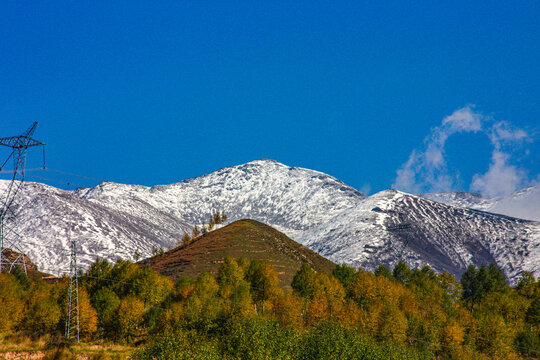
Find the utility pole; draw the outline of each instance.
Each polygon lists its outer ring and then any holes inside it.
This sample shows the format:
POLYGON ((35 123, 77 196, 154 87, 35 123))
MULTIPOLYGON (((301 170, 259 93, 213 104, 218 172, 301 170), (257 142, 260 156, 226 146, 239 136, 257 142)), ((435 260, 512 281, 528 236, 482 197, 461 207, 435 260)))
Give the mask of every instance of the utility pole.
POLYGON ((66 330, 65 335, 67 339, 76 338, 77 342, 79 342, 80 331, 79 320, 79 307, 78 284, 78 276, 77 257, 76 240, 71 240, 70 271, 70 277, 68 289, 68 300, 66 322, 66 330))
POLYGON ((13 169, 7 172, 13 175, 10 181, 0 198, 0 272, 4 270, 10 271, 16 266, 20 266, 26 274, 26 267, 25 258, 18 243, 19 236, 15 230, 15 216, 14 203, 16 198, 22 187, 25 174, 26 156, 26 152, 29 147, 43 146, 43 166, 45 168, 44 143, 32 138, 38 122, 34 122, 28 130, 19 136, 15 136, 0 138, 0 145, 11 148, 11 152, 4 162, 0 165, 0 172, 11 158, 13 161, 13 169), (10 258, 6 255, 7 249, 11 249, 15 255, 10 258))

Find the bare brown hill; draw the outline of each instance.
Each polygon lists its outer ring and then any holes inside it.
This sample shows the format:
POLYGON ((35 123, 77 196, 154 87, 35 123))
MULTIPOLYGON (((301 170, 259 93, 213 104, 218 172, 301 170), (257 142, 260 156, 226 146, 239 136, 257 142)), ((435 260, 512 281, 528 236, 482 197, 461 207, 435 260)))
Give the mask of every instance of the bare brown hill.
POLYGON ((53 275, 39 271, 37 267, 30 259, 27 255, 23 254, 23 255, 9 248, 5 248, 3 253, 6 258, 12 262, 16 262, 14 261, 20 262, 23 260, 26 266, 27 276, 30 278, 41 278, 45 280, 55 279, 57 278, 53 275), (23 259, 20 260, 21 255, 23 259))
POLYGON ((277 271, 282 287, 289 287, 295 274, 304 262, 308 264, 317 271, 329 273, 334 269, 335 264, 302 245, 296 242, 277 230, 263 223, 253 220, 238 220, 226 226, 203 235, 188 245, 178 247, 167 252, 140 262, 140 264, 148 263, 154 269, 164 275, 176 278, 182 276, 196 277, 205 270, 216 274, 225 257, 265 260, 271 263, 277 271))

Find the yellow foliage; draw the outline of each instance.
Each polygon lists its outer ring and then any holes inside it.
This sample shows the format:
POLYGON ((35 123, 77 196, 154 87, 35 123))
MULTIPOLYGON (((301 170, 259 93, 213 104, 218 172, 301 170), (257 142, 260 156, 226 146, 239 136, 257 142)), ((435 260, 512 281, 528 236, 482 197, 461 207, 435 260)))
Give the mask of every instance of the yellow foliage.
POLYGON ((81 338, 88 339, 92 337, 97 330, 97 326, 98 322, 97 313, 90 303, 90 299, 87 292, 82 287, 79 291, 79 311, 80 333, 81 338))
POLYGON ((294 295, 292 291, 286 294, 275 299, 273 307, 273 313, 277 318, 281 325, 294 328, 299 330, 303 328, 303 318, 301 317, 302 311, 302 299, 294 295))
POLYGON ((139 335, 139 328, 142 323, 145 310, 143 302, 135 297, 129 296, 121 300, 118 311, 118 325, 121 338, 129 342, 136 336, 139 335))
POLYGON ((493 314, 482 314, 477 322, 479 335, 476 338, 476 343, 477 349, 493 357, 506 359, 513 355, 514 355, 512 346, 513 340, 513 335, 510 330, 505 324, 503 317, 501 315, 493 314))
POLYGON ((381 309, 378 320, 376 338, 382 341, 387 341, 399 343, 404 343, 406 338, 407 320, 404 314, 393 304, 385 304, 381 309))
POLYGON ((343 324, 349 326, 355 325, 359 324, 362 316, 362 312, 356 303, 348 298, 344 303, 334 308, 333 316, 337 319, 343 324))
POLYGON ((315 294, 309 305, 307 316, 307 323, 310 325, 316 325, 321 321, 326 320, 329 316, 329 308, 328 301, 326 297, 321 291, 315 293, 315 294))
POLYGON ((456 347, 460 346, 463 342, 465 333, 463 328, 460 326, 456 320, 451 320, 445 325, 443 333, 442 342, 445 346, 452 347, 456 347))
POLYGON ((358 272, 353 282, 349 288, 349 294, 353 300, 354 300, 358 303, 362 310, 365 310, 375 303, 376 295, 377 294, 375 281, 377 277, 372 274, 361 271, 358 272))
POLYGON ((33 292, 28 303, 28 310, 26 314, 25 325, 27 329, 32 331, 36 334, 44 334, 51 331, 56 328, 60 321, 62 315, 62 311, 57 301, 51 297, 49 293, 41 292, 33 292))
POLYGON ((183 303, 179 302, 175 302, 170 305, 169 309, 161 311, 157 318, 156 324, 158 329, 162 332, 166 329, 173 329, 179 326, 182 322, 185 315, 183 303))
POLYGON ((21 322, 25 314, 25 308, 23 299, 24 293, 16 281, 16 279, 10 274, 0 273, 0 333, 7 333, 13 330, 14 326, 21 322))

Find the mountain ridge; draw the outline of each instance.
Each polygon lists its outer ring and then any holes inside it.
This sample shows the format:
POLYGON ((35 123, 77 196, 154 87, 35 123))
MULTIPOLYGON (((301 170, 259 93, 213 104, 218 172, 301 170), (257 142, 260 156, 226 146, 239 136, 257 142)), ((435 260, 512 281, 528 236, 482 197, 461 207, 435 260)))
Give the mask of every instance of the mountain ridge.
MULTIPOLYGON (((368 196, 333 177, 317 171, 284 165, 274 160, 257 160, 244 164, 220 169, 208 174, 167 185, 143 186, 104 182, 94 187, 67 191, 36 183, 28 183, 22 199, 20 223, 23 236, 67 249, 68 230, 79 239, 82 252, 88 252, 113 260, 117 256, 133 259, 136 251, 149 257, 152 247, 173 247, 184 233, 196 225, 200 225, 217 210, 227 212, 231 221, 249 218, 265 223, 336 262, 345 262, 371 271, 380 261, 391 265, 402 256, 412 265, 429 264, 439 271, 446 271, 459 275, 469 261, 478 265, 494 259, 512 281, 525 269, 540 276, 538 247, 540 242, 540 223, 448 205, 394 190, 387 190, 368 196), (392 224, 412 222, 409 232, 396 233, 388 229, 392 224), (509 238, 511 233, 518 234, 520 246, 516 246, 509 238)), ((65 261, 52 254, 48 257, 39 254, 38 249, 28 248, 38 265, 46 264, 58 267, 65 261)), ((93 257, 82 257, 82 264, 87 267, 93 257)))

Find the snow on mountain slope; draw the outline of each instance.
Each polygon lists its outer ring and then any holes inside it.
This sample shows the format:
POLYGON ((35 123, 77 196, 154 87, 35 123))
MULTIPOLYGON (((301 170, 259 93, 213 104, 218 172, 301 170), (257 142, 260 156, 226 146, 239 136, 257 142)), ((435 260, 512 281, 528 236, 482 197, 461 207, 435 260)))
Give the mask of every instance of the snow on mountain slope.
MULTIPOLYGON (((20 197, 15 208, 17 231, 20 235, 20 247, 40 269, 53 273, 64 273, 69 267, 69 239, 77 240, 80 253, 78 259, 83 268, 94 262, 97 256, 112 260, 119 258, 133 259, 135 251, 145 254, 150 254, 152 247, 169 246, 177 240, 182 232, 191 228, 191 225, 176 218, 137 199, 131 202, 138 207, 138 216, 105 207, 96 202, 92 202, 78 196, 72 192, 37 183, 25 183, 20 197)), ((0 192, 3 192, 9 182, 0 180, 0 192)))
MULTIPOLYGON (((26 184, 20 205, 19 232, 28 241, 49 244, 67 250, 69 233, 78 239, 83 252, 111 259, 119 256, 132 259, 136 249, 144 256, 149 256, 152 245, 166 247, 173 246, 177 239, 195 224, 202 224, 215 210, 224 210, 232 221, 243 218, 250 218, 269 224, 291 237, 337 262, 345 262, 372 270, 380 261, 393 265, 401 255, 412 265, 429 264, 438 270, 445 270, 459 275, 470 262, 478 265, 493 261, 497 262, 512 280, 523 270, 528 270, 539 276, 540 223, 522 220, 443 204, 392 190, 384 191, 369 197, 326 174, 306 169, 292 167, 270 160, 259 160, 245 164, 221 169, 206 175, 172 184, 150 187, 104 182, 93 188, 65 191, 34 183, 26 184), (387 226, 409 223, 411 227, 402 231, 388 231, 387 226)), ((39 266, 49 267, 68 263, 56 252, 29 246, 25 250, 39 266)), ((82 256, 82 263, 85 267, 94 260, 95 256, 82 256)))
POLYGON ((450 205, 470 208, 529 220, 540 221, 540 186, 536 185, 516 191, 511 194, 503 196, 491 198, 484 198, 481 194, 461 191, 452 192, 434 193, 420 194, 422 197, 450 205))
POLYGON ((140 186, 125 185, 110 183, 103 183, 93 188, 79 191, 79 195, 86 199, 109 207, 119 211, 126 211, 130 213, 138 213, 137 206, 133 204, 133 199, 138 199, 192 224, 199 224, 207 219, 215 210, 223 210, 228 214, 231 221, 244 218, 251 218, 271 225, 295 238, 308 229, 321 224, 365 198, 364 194, 328 175, 312 170, 288 166, 272 160, 257 160, 242 165, 220 169, 207 175, 182 181, 171 185, 161 185, 148 188, 140 186))
POLYGON ((524 220, 468 209, 450 206, 393 190, 387 190, 371 196, 355 207, 349 209, 322 226, 305 233, 301 241, 307 246, 334 261, 346 263, 372 270, 380 263, 395 265, 400 258, 412 266, 428 264, 439 271, 445 271, 458 275, 462 273, 471 262, 477 265, 495 262, 500 266, 511 281, 515 282, 521 271, 527 270, 538 276, 540 272, 540 223, 524 220), (406 224, 410 227, 400 230, 389 231, 388 227, 406 224))

